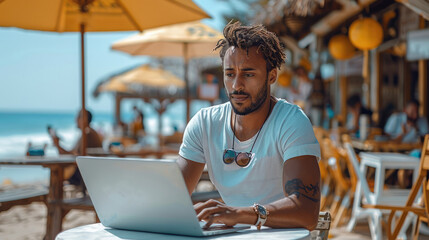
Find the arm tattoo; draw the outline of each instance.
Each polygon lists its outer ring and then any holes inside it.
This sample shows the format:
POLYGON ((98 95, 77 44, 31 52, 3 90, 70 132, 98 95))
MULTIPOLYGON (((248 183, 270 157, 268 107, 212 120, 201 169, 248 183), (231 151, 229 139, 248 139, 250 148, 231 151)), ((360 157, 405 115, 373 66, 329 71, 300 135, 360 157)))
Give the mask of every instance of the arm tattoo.
POLYGON ((301 195, 310 200, 314 202, 319 202, 320 195, 319 184, 314 185, 310 184, 305 186, 301 179, 296 178, 291 180, 286 183, 285 187, 285 191, 289 196, 295 194, 299 199, 301 195))

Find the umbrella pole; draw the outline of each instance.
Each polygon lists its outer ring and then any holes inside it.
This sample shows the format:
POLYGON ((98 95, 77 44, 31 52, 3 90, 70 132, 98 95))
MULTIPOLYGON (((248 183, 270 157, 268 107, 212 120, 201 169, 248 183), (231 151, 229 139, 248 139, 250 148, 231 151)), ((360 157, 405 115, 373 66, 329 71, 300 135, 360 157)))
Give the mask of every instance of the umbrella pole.
POLYGON ((184 70, 185 88, 186 106, 186 122, 187 124, 190 120, 190 89, 188 75, 188 52, 188 43, 185 42, 184 45, 184 70))
POLYGON ((80 26, 81 44, 81 75, 82 73, 81 80, 81 87, 82 91, 81 96, 81 117, 82 123, 81 134, 82 132, 81 139, 81 143, 82 151, 79 153, 85 157, 86 153, 87 139, 86 130, 88 126, 87 115, 85 107, 85 61, 84 63, 85 55, 84 49, 85 41, 84 43, 85 28, 85 24, 81 22, 80 26))

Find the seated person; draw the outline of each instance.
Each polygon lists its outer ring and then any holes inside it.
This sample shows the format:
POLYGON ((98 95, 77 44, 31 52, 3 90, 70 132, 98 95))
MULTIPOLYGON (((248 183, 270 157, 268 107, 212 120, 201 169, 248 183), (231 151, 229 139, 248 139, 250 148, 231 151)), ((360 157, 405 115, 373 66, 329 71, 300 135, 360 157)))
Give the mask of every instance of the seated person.
POLYGON ((220 40, 216 46, 220 51, 224 74, 224 83, 229 102, 200 110, 187 125, 177 160, 183 174, 190 195, 196 186, 206 164, 209 175, 223 199, 224 203, 212 199, 194 206, 199 219, 207 222, 206 226, 216 223, 232 226, 238 223, 254 224, 259 228, 263 225, 280 228, 293 228, 302 227, 312 230, 317 226, 320 203, 320 174, 318 164, 320 156, 320 147, 315 137, 310 121, 299 107, 284 100, 271 96, 271 86, 277 80, 277 71, 285 60, 284 50, 275 34, 266 30, 262 25, 252 26, 241 26, 240 22, 230 23, 224 29, 224 39, 220 40))
POLYGON ((370 120, 373 112, 369 109, 366 108, 362 106, 362 104, 360 96, 356 94, 357 95, 353 95, 347 99, 347 106, 349 114, 348 113, 346 127, 348 132, 354 134, 358 133, 359 129, 359 124, 360 116, 365 115, 367 115, 370 120))
POLYGON ((416 143, 420 142, 424 135, 429 133, 427 119, 423 117, 419 117, 419 111, 418 113, 419 103, 417 100, 410 100, 406 105, 403 112, 399 113, 395 113, 390 116, 385 126, 384 131, 395 141, 406 143, 416 143))
POLYGON ((130 124, 130 132, 131 137, 136 139, 141 136, 144 132, 145 128, 144 127, 144 116, 141 110, 140 110, 135 106, 134 105, 133 109, 135 113, 135 118, 130 124))
MULTIPOLYGON (((86 110, 87 124, 88 127, 86 131, 86 138, 87 148, 95 148, 102 147, 102 141, 97 133, 94 129, 89 126, 92 120, 92 113, 86 110)), ((69 151, 64 149, 60 144, 60 138, 56 135, 51 134, 51 137, 54 145, 58 150, 59 154, 65 154, 82 155, 82 138, 80 137, 73 149, 69 151)), ((74 165, 71 170, 66 170, 65 172, 69 171, 73 171, 73 175, 68 179, 69 183, 75 185, 82 185, 83 183, 82 178, 78 169, 74 165)), ((83 126, 83 123, 81 115, 82 111, 81 110, 76 118, 77 127, 81 130, 83 126)))

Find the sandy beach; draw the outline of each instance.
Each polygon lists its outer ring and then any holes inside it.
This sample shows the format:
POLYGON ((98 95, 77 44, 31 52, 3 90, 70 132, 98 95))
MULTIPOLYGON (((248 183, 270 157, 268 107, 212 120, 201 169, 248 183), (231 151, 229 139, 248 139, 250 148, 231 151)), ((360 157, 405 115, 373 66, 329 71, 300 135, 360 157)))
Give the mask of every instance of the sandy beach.
MULTIPOLYGON (((4 212, 0 213, 0 239, 5 240, 38 240, 43 239, 46 227, 46 206, 42 203, 34 203, 24 206, 16 206, 4 212)), ((63 225, 63 230, 65 230, 79 226, 89 224, 95 222, 95 215, 93 211, 71 210, 66 216, 63 225)))

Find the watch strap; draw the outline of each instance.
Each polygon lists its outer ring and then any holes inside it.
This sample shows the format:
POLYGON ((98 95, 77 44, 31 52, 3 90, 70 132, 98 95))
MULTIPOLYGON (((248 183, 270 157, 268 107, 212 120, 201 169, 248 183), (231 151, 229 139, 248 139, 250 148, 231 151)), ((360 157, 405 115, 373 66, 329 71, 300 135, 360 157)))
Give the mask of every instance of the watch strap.
POLYGON ((255 225, 259 231, 261 228, 265 223, 267 219, 268 214, 269 214, 265 207, 262 205, 254 203, 253 208, 255 212, 257 215, 257 220, 255 224, 255 225))

